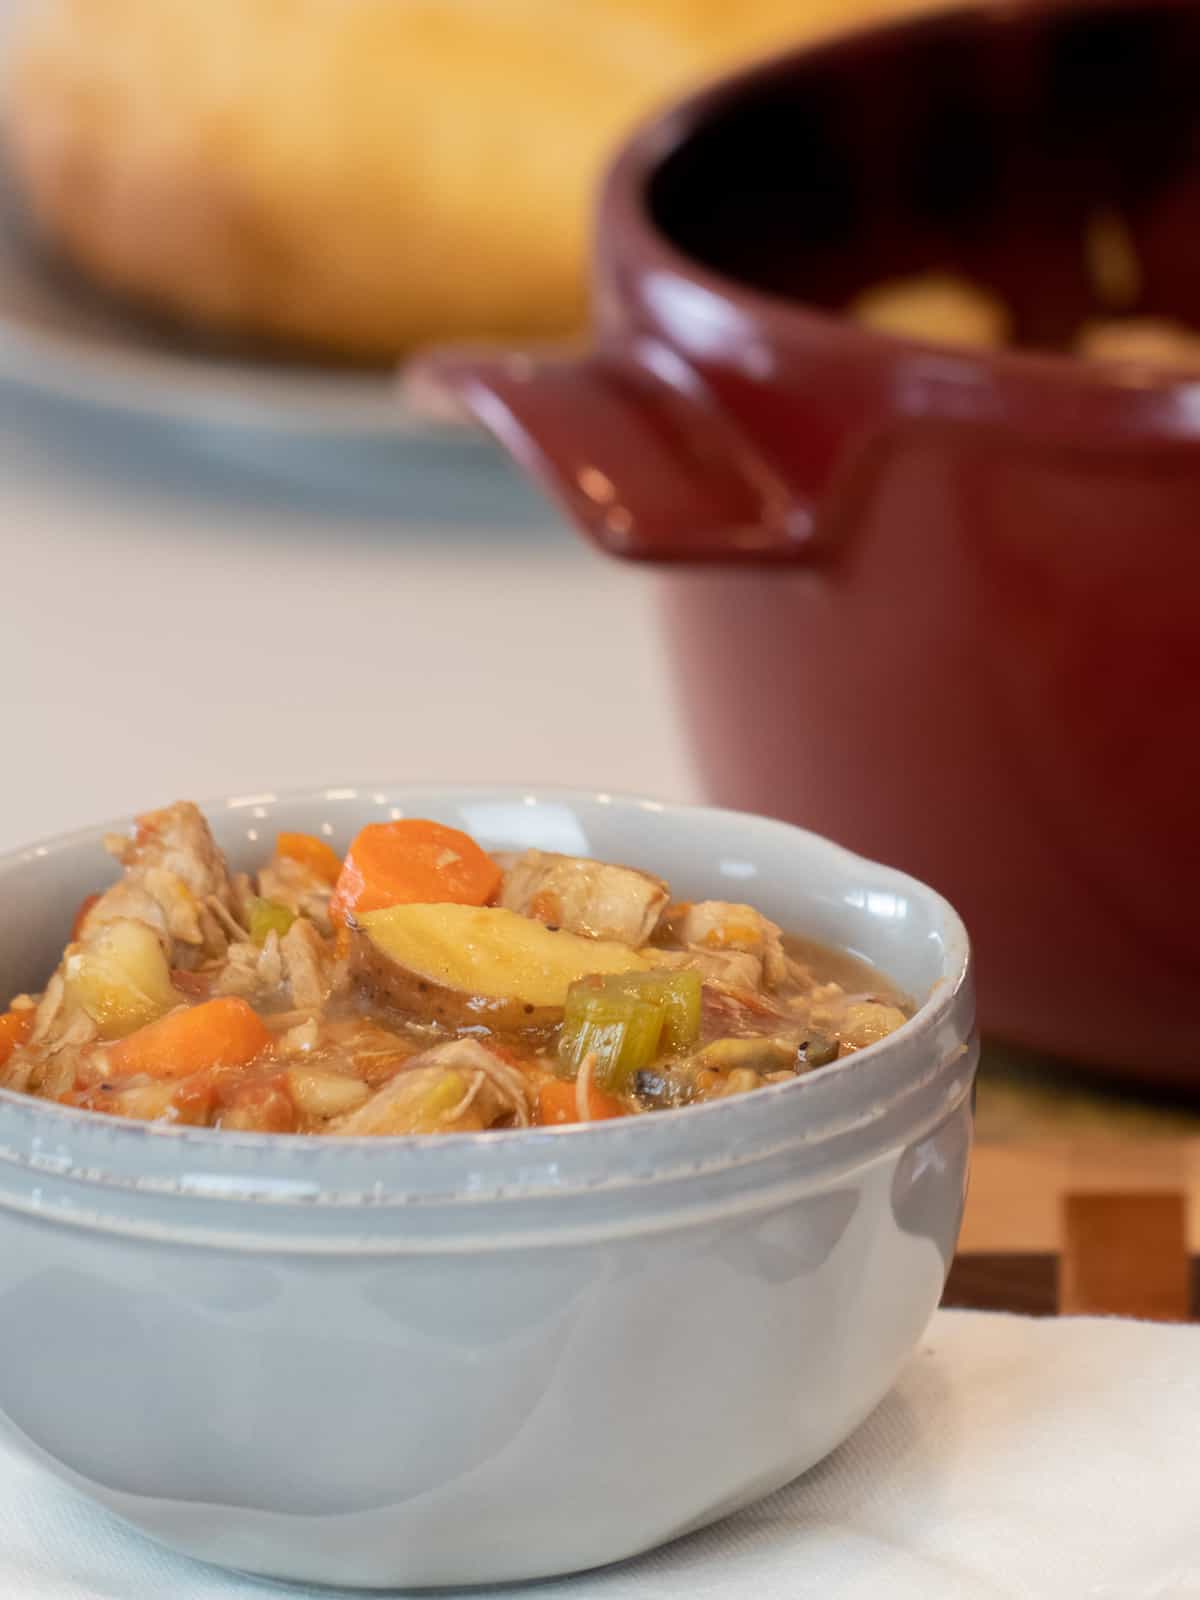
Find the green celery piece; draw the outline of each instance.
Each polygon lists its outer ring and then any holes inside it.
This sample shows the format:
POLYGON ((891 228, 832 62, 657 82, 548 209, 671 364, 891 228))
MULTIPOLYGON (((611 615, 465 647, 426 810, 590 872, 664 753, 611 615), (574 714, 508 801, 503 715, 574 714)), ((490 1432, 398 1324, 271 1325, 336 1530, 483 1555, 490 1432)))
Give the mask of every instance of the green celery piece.
POLYGON ((251 904, 249 919, 249 934, 254 943, 261 946, 265 943, 269 933, 273 931, 282 939, 296 920, 295 914, 283 905, 264 898, 255 898, 251 904))
POLYGON ((617 1094, 626 1089, 637 1071, 649 1065, 658 1054, 665 1020, 665 1007, 634 993, 616 991, 587 978, 571 985, 568 992, 559 1044, 560 1061, 571 1075, 575 1075, 590 1052, 595 1054, 594 1082, 606 1092, 617 1094))
POLYGON ((673 971, 632 972, 605 977, 604 986, 616 992, 631 993, 662 1006, 665 1012, 662 1040, 662 1052, 672 1055, 683 1054, 692 1048, 699 1038, 701 1022, 702 980, 697 971, 673 971))

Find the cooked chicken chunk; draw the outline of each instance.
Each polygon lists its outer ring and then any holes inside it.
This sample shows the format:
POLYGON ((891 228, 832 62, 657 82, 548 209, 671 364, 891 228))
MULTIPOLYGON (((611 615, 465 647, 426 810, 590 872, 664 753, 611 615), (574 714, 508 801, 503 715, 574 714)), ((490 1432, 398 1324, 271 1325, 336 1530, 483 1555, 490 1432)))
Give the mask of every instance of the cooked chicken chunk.
POLYGON ((907 1019, 899 1007, 887 1001, 873 998, 852 1001, 841 1010, 840 1016, 835 1016, 841 1037, 840 1054, 844 1056, 866 1048, 891 1034, 903 1025, 907 1019))
POLYGON ((277 853, 258 875, 258 886, 262 897, 285 907, 299 917, 307 917, 323 934, 331 931, 328 909, 333 890, 332 884, 303 861, 277 853))
POLYGON ((223 965, 212 981, 213 995, 236 995, 247 999, 273 997, 282 985, 283 973, 279 936, 273 929, 267 935, 261 947, 248 939, 230 945, 223 965))
POLYGON ((112 837, 105 843, 124 868, 123 878, 100 895, 81 923, 78 938, 68 946, 39 1003, 30 1045, 46 1056, 75 1051, 99 1037, 115 1037, 167 1010, 182 998, 172 990, 171 968, 194 968, 225 954, 231 933, 240 931, 230 909, 231 887, 225 863, 198 808, 183 802, 139 818, 134 838, 112 837))
POLYGON ((577 934, 623 942, 638 948, 652 935, 668 899, 668 887, 661 879, 635 869, 531 849, 514 861, 505 873, 498 901, 500 906, 577 934))
POLYGON ((148 868, 159 868, 172 873, 184 882, 199 900, 214 895, 228 902, 229 878, 226 863, 200 810, 193 803, 184 801, 140 816, 132 839, 117 835, 106 840, 106 846, 131 875, 148 868))
POLYGON ((145 922, 159 933, 172 966, 187 967, 223 953, 229 941, 233 896, 226 864, 199 809, 189 802, 179 802, 165 809, 140 816, 134 838, 113 835, 105 843, 124 868, 123 878, 101 896, 86 916, 79 933, 83 944, 100 924, 118 919, 131 919, 145 922))
POLYGON ((284 982, 289 987, 293 1008, 317 1010, 323 1005, 332 988, 332 953, 311 922, 301 917, 289 929, 280 942, 284 982))
POLYGON ((311 922, 302 918, 295 921, 282 938, 272 929, 261 946, 247 940, 232 944, 212 986, 215 995, 236 995, 252 1000, 267 1001, 299 1011, 318 1011, 333 988, 334 958, 331 950, 311 922))
POLYGON ((330 1124, 330 1131, 349 1136, 478 1131, 501 1122, 527 1127, 531 1120, 528 1082, 524 1075, 473 1039, 454 1039, 425 1051, 374 1095, 362 1107, 330 1124))
POLYGON ((733 951, 713 951, 701 949, 686 951, 646 948, 642 954, 656 967, 668 970, 689 970, 698 972, 704 981, 721 984, 733 989, 756 991, 762 987, 763 970, 761 957, 747 952, 733 951))
POLYGON ((699 951, 744 952, 761 958, 765 982, 772 988, 785 979, 788 969, 780 928, 755 909, 743 904, 703 900, 687 907, 677 925, 680 944, 699 951))

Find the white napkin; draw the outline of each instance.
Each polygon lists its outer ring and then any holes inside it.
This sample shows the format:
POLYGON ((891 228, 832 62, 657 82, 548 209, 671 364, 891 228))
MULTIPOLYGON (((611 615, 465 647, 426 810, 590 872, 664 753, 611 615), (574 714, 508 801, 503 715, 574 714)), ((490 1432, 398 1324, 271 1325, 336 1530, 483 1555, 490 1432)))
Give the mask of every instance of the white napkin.
MULTIPOLYGON (((889 1398, 845 1446, 795 1484, 723 1523, 637 1560, 571 1579, 491 1591, 510 1600, 826 1600, 974 1600, 978 1597, 1129 1600, 1200 1595, 1200 1328, 1173 1328, 1113 1320, 1044 1320, 943 1311, 889 1398)), ((274 1600, 278 1587, 187 1562, 148 1543, 8 1451, 0 1451, 0 1598, 25 1600, 274 1600)))

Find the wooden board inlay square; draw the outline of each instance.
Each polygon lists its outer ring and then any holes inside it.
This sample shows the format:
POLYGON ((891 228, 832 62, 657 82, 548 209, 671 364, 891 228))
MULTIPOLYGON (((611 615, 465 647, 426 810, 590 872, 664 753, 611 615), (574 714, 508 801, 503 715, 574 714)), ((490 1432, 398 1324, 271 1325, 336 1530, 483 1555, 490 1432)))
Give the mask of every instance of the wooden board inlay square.
POLYGON ((1158 1321, 1187 1321, 1190 1309, 1190 1264, 1187 1247, 1186 1197, 1173 1191, 1123 1194, 1067 1194, 1063 1200, 1063 1248, 1059 1280, 1061 1313, 1118 1315, 1158 1321))

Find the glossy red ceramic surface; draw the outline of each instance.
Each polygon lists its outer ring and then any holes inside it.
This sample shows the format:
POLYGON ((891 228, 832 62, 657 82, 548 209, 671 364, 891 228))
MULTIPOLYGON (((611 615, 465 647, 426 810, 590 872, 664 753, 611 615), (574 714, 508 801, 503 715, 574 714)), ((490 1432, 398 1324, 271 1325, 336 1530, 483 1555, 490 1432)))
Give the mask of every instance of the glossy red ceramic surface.
POLYGON ((924 268, 954 268, 992 289, 1012 308, 1021 340, 1051 346, 1096 311, 1081 241, 1096 209, 1119 210, 1138 241, 1146 311, 1200 322, 1200 7, 1184 0, 1123 0, 1123 4, 1013 5, 889 26, 771 63, 694 99, 638 134, 617 163, 600 205, 594 349, 585 356, 444 354, 423 368, 454 389, 605 551, 655 563, 687 716, 714 799, 798 821, 931 881, 961 908, 977 940, 985 1025, 1039 1049, 1200 1085, 1200 384, 1137 368, 1104 369, 1032 349, 980 355, 893 340, 859 329, 837 313, 862 286, 924 268))

